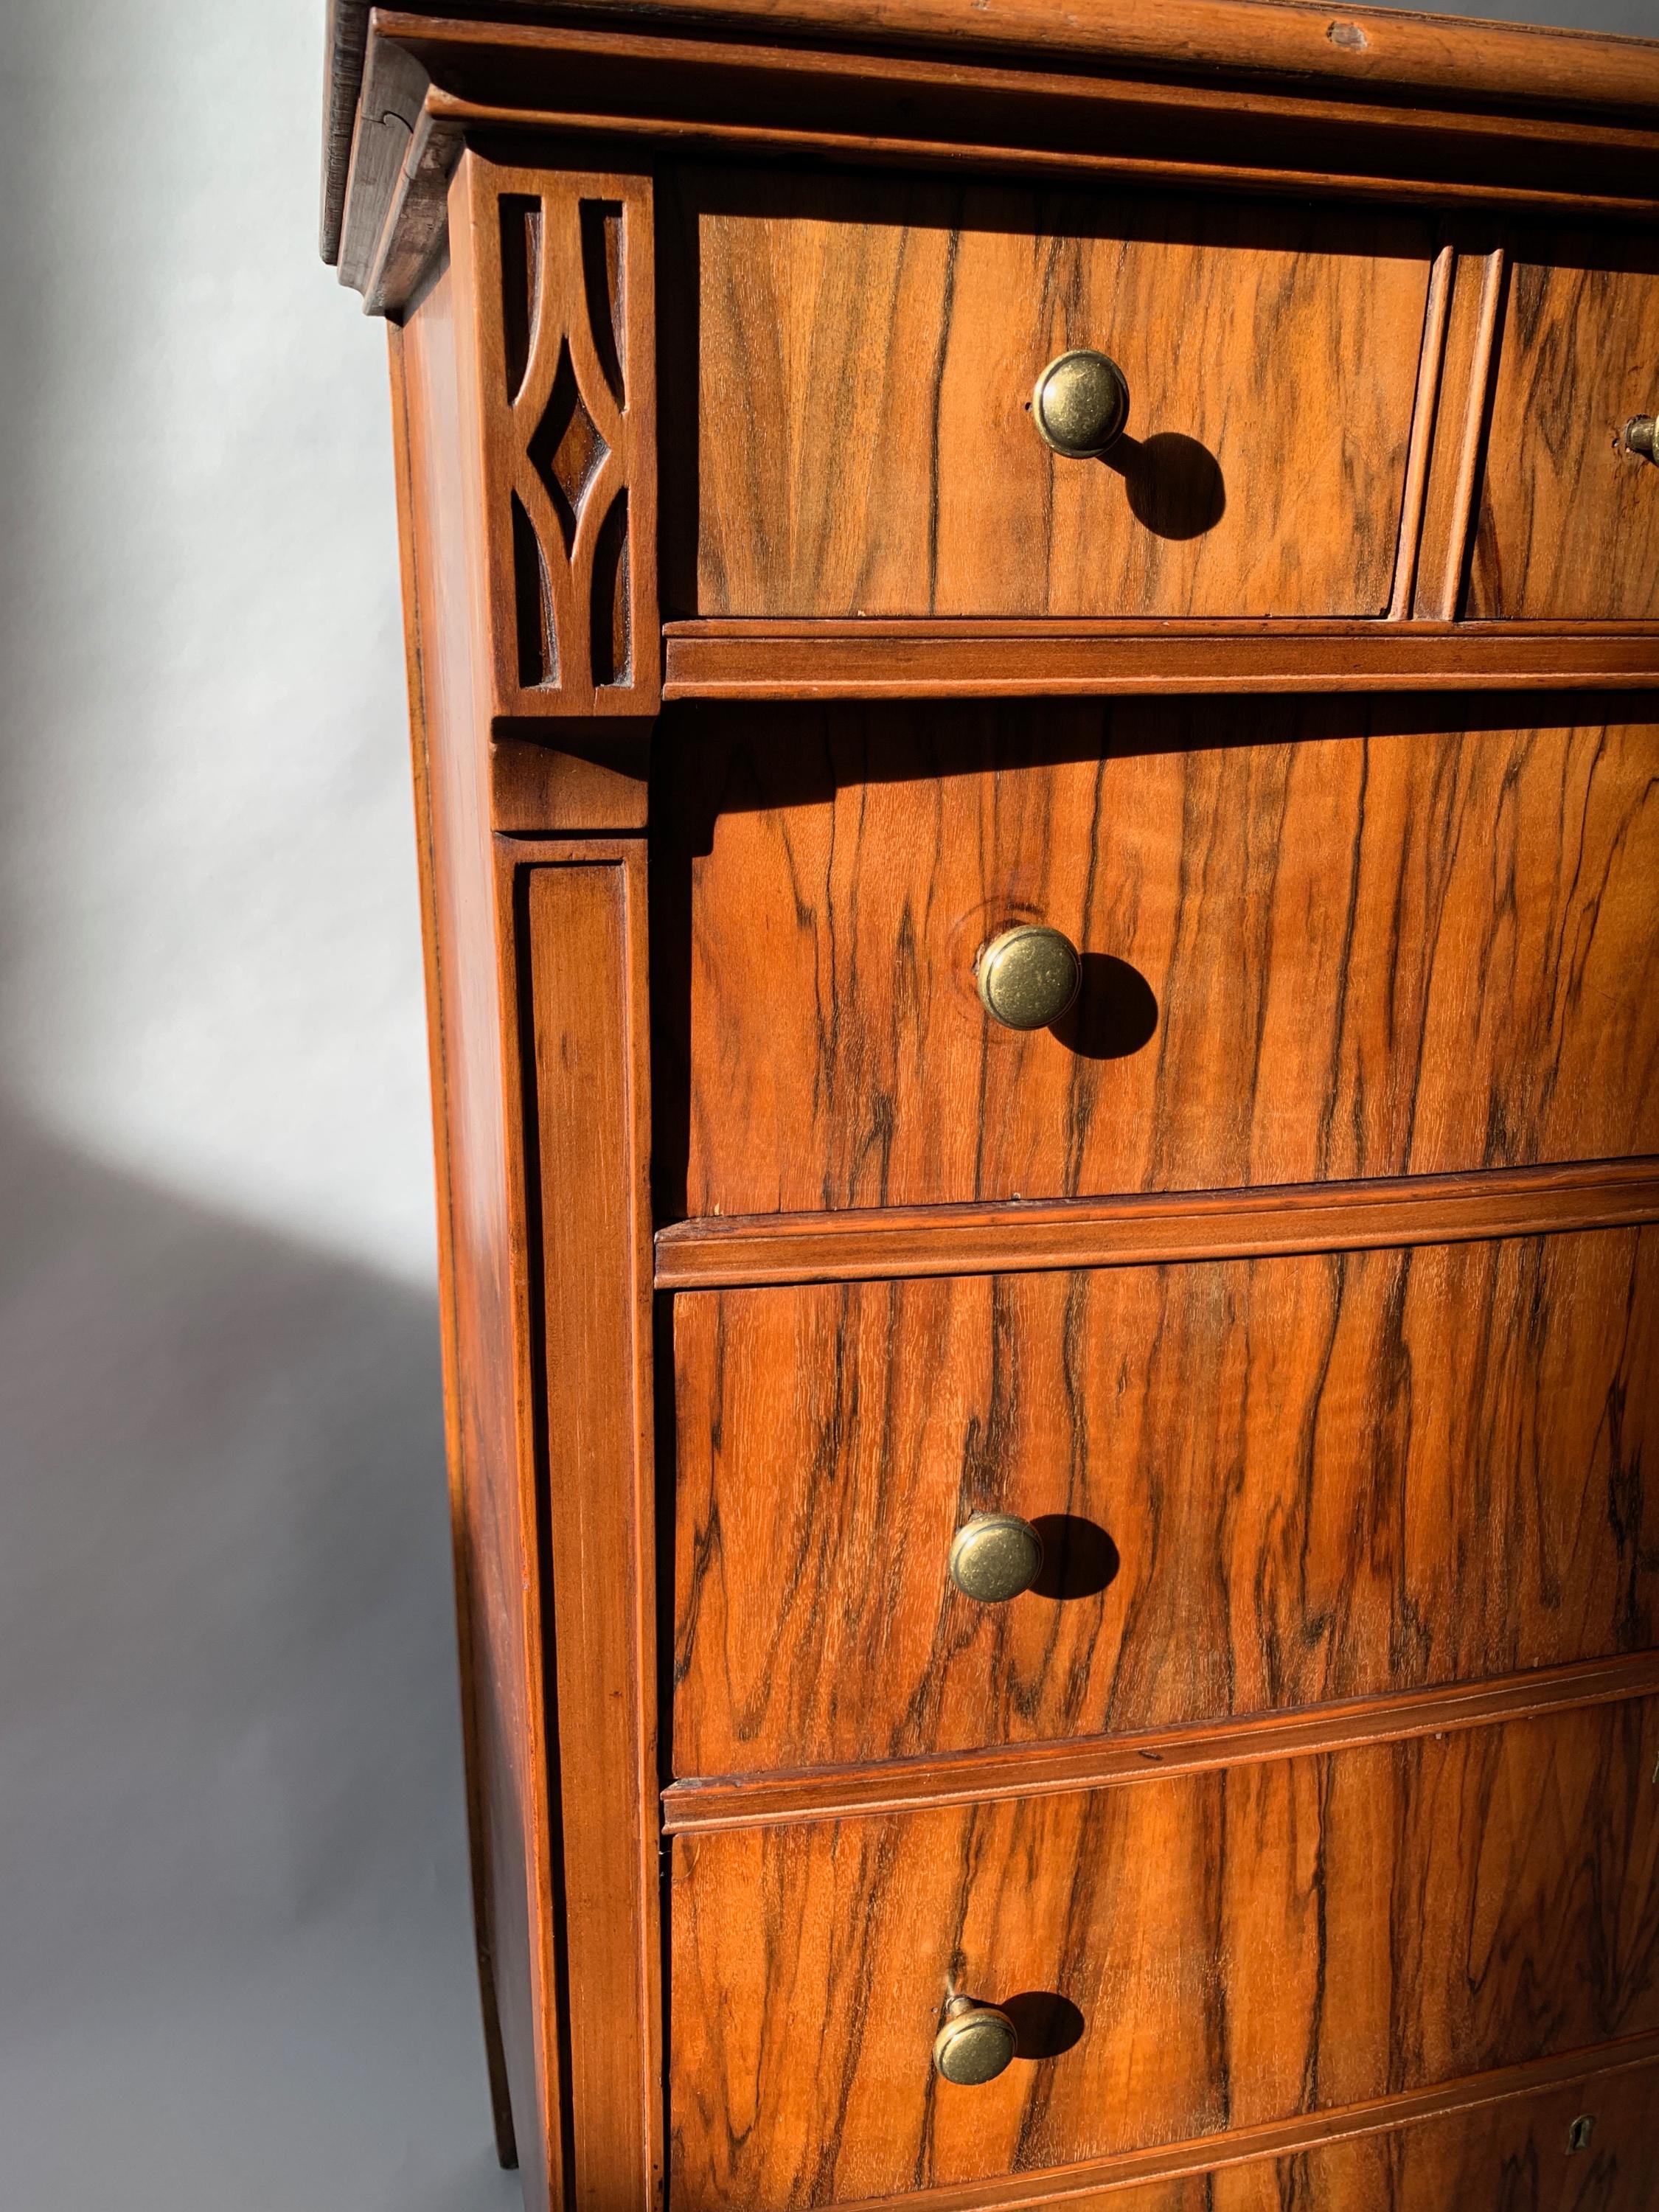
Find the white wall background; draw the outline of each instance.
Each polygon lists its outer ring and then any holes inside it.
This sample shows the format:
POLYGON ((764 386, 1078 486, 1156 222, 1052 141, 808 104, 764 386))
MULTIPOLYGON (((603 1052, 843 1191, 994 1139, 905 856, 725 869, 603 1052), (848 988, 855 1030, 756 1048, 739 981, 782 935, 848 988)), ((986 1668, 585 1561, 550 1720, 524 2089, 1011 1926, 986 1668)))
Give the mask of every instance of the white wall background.
MULTIPOLYGON (((432 1279, 432 1189, 383 336, 315 259, 322 0, 0 0, 0 2201, 23 2212, 477 2212, 517 2200, 494 2167, 470 1946, 432 1279)), ((1659 34, 1658 0, 1539 0, 1515 15, 1659 34)))

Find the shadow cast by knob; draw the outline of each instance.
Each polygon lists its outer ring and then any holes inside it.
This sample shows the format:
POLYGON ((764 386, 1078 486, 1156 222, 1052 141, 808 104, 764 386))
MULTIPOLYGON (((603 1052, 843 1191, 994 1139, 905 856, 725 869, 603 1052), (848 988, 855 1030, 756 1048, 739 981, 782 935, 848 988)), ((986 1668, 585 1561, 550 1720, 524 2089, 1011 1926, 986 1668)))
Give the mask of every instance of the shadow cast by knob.
POLYGON ((1121 1565, 1118 1549, 1109 1534, 1090 1520, 1072 1515, 1059 1514, 1040 1516, 1031 1522, 1043 1546, 1043 1565, 1039 1577, 1030 1586, 1035 1594, 1057 1601, 1093 1596, 1108 1587, 1116 1576, 1121 1565))
POLYGON ((1201 442, 1179 433, 1158 433, 1142 441, 1125 434, 1100 460, 1123 478, 1132 514, 1153 535, 1169 541, 1185 542, 1206 533, 1220 521, 1227 507, 1224 479, 1218 459, 1201 442))
POLYGON ((1000 2007, 1014 2026, 1017 2058, 1027 2061, 1053 2059, 1073 2049, 1081 2039, 1085 2023, 1079 2008, 1067 1998, 1050 1991, 1028 1991, 1000 2001, 1000 2007))
POLYGON ((1083 1057, 1102 1060, 1125 1058, 1139 1050, 1155 1033, 1158 1018, 1158 1001, 1145 977, 1129 963, 1108 954, 1085 953, 1080 957, 1081 979, 1077 1000, 1066 1014, 1053 1025, 1053 1034, 1064 1046, 1083 1057))

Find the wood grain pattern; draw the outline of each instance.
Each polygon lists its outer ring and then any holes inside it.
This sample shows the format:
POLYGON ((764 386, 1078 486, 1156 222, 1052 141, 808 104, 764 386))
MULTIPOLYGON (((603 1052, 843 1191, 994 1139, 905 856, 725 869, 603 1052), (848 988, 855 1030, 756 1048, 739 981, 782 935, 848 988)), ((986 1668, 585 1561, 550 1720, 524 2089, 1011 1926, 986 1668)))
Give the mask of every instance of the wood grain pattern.
POLYGON ((412 662, 419 697, 415 725, 430 912, 429 1008, 438 1124, 446 1399, 483 1977, 487 2004, 496 2004, 511 2118, 497 2112, 501 2149, 516 2148, 527 2212, 545 2212, 560 2185, 566 2144, 556 2066, 560 2025, 554 1952, 553 1817, 549 1792, 524 1159, 517 1104, 516 947, 501 921, 489 835, 485 724, 489 647, 478 624, 476 453, 467 434, 469 346, 447 271, 408 320, 396 352, 404 385, 412 662))
MULTIPOLYGON (((912 620, 829 623, 679 623, 665 625, 664 699, 786 700, 1102 696, 1170 692, 1206 694, 1659 687, 1659 633, 1650 627, 1357 621, 1328 624, 1272 620, 1257 623, 1037 623, 912 620)), ((1459 550, 1442 545, 1431 568, 1449 563, 1454 603, 1462 572, 1459 550)))
POLYGON ((696 609, 713 616, 1381 615, 1389 604, 1433 239, 1421 219, 1351 211, 1338 217, 1273 205, 1092 197, 893 179, 878 182, 690 172, 680 175, 673 223, 697 278, 700 487, 696 609), (1065 461, 1044 447, 1028 415, 1034 379, 1052 356, 1079 344, 1106 350, 1124 368, 1133 396, 1129 434, 1105 462, 1065 461))
MULTIPOLYGON (((377 9, 363 66, 359 143, 345 190, 344 240, 330 239, 344 270, 358 240, 378 239, 365 304, 395 313, 444 223, 443 185, 458 146, 511 131, 610 149, 619 131, 668 154, 1012 173, 1020 176, 1418 204, 1650 221, 1659 208, 1659 135, 1635 94, 1623 117, 1576 109, 1558 81, 1534 98, 1469 99, 1446 87, 1403 101, 1382 85, 1319 83, 1316 72, 1240 82, 1194 53, 1179 68, 1071 63, 1061 54, 902 52, 854 40, 781 43, 707 17, 694 26, 604 19, 470 22, 377 9), (355 158, 380 109, 387 48, 393 47, 428 81, 401 167, 392 143, 370 161, 355 158)), ((1370 41, 1357 23, 1320 24, 1315 36, 1361 52, 1370 41)))
POLYGON ((453 1563, 461 1679, 461 1713, 473 1918, 487 2063, 498 2158, 504 2167, 516 2167, 518 2159, 495 1976, 488 1793, 475 1656, 477 1632, 472 1615, 474 1593, 467 1547, 461 1539, 466 1521, 465 1443, 457 1380, 462 1346, 453 1262, 455 1176, 450 1152, 447 1092, 450 1073, 445 1054, 433 788, 432 735, 427 708, 416 534, 422 530, 422 562, 431 560, 430 517, 422 495, 430 495, 429 481, 416 488, 415 465, 418 435, 410 416, 403 332, 389 325, 389 367, 416 830, 434 1133, 439 1245, 439 1300, 445 1388, 446 1461, 449 1480, 453 1563))
POLYGON ((1476 617, 1659 617, 1659 467, 1620 448, 1619 434, 1630 416, 1659 412, 1659 250, 1647 234, 1573 234, 1552 232, 1516 242, 1510 278, 1468 601, 1476 617))
POLYGON ((510 168, 468 153, 451 185, 451 232, 457 275, 471 304, 482 470, 483 535, 493 647, 494 714, 510 721, 557 716, 641 718, 654 712, 660 690, 660 645, 657 608, 653 228, 648 175, 510 168))
POLYGON ((538 1155, 547 1559, 554 1618, 558 1784, 563 1812, 560 1850, 572 2117, 568 2191, 577 2208, 649 2205, 661 2188, 661 2051, 656 1796, 653 1400, 647 1170, 651 1108, 647 1071, 645 860, 640 842, 524 846, 502 839, 497 851, 521 921, 533 1065, 533 1121, 538 1155))
POLYGON ((1127 1790, 957 1811, 675 1838, 672 1916, 676 2004, 672 2203, 682 2212, 769 2212, 1034 2169, 1257 2124, 1578 2048, 1659 2022, 1659 1705, 1650 1702, 1127 1790), (951 1990, 1017 2004, 1030 2047, 1070 2047, 1016 2063, 995 2083, 956 2091, 932 2075, 928 2051, 951 1990))
POLYGON ((673 1767, 678 1775, 718 1774, 918 1755, 1246 1715, 1494 1675, 1651 1646, 1659 1621, 1659 1498, 1644 1496, 1644 1454, 1659 1442, 1659 1237, 1650 1231, 1302 1259, 685 1295, 676 1303, 678 1431, 673 1767), (960 1596, 945 1572, 952 1534, 975 1511, 1016 1512, 1044 1532, 1048 1570, 1041 1589, 995 1607, 960 1596))
POLYGON ((1538 728, 1515 728, 1503 709, 1322 702, 676 711, 662 817, 680 852, 663 892, 664 946, 690 969, 663 979, 663 1049, 690 1072, 684 1192, 665 1139, 659 1213, 720 1214, 1249 1186, 1601 1158, 1659 1151, 1659 1015, 1649 982, 1659 945, 1659 727, 1585 699, 1538 728), (1060 1030, 1020 1037, 988 1022, 971 981, 977 946, 1006 922, 1030 917, 1064 929, 1085 954, 1084 1000, 1060 1030))
MULTIPOLYGON (((1062 2184, 1052 2193, 1033 2197, 1020 2185, 996 2198, 998 2207, 1062 2201, 1069 2212, 1442 2212, 1459 2205, 1494 2212, 1650 2212, 1659 2179, 1659 2144, 1650 2117, 1659 2104, 1659 2070, 1650 2064, 1589 2075, 1548 2088, 1493 2097, 1394 2128, 1379 2128, 1236 2162, 1206 2166, 1195 2157, 1189 2169, 1163 2182, 1113 2186, 1109 2192, 1062 2184), (1581 2150, 1569 2145, 1588 2121, 1590 2138, 1581 2150)), ((938 2212, 969 2203, 960 2191, 888 2200, 938 2212)))
MULTIPOLYGON (((1491 24, 1474 26, 1408 13, 1364 9, 1347 11, 1359 37, 1334 40, 1322 11, 1289 0, 1140 0, 1072 6, 1059 13, 1039 0, 990 0, 967 14, 950 0, 798 1, 786 10, 771 0, 723 0, 713 6, 690 0, 611 0, 611 17, 704 32, 744 26, 795 40, 815 34, 872 46, 929 44, 969 52, 990 46, 1045 60, 1190 71, 1197 61, 1216 72, 1284 73, 1296 84, 1311 79, 1328 88, 1410 89, 1438 101, 1462 97, 1624 112, 1659 107, 1659 62, 1647 46, 1592 34, 1491 24)), ((328 262, 339 255, 354 121, 368 36, 369 0, 331 0, 321 252, 328 262)), ((531 0, 496 0, 501 17, 549 12, 531 0)), ((405 15, 447 15, 451 0, 430 0, 405 15)))

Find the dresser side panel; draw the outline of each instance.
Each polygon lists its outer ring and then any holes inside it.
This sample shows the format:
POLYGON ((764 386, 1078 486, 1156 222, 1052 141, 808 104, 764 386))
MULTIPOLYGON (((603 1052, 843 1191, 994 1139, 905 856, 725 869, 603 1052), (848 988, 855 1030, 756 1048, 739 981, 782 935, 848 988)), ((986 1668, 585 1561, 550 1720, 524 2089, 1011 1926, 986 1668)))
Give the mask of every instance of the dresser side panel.
POLYGON ((520 1129, 508 1065, 515 1043, 503 981, 489 808, 485 643, 479 599, 475 459, 468 417, 465 272, 445 271, 410 317, 399 342, 406 398, 406 465, 414 598, 410 611, 417 685, 418 798, 430 911, 429 1004, 439 1155, 446 1379, 471 1820, 487 2014, 493 1990, 527 2212, 563 2203, 552 1958, 553 1928, 528 1369, 520 1129))

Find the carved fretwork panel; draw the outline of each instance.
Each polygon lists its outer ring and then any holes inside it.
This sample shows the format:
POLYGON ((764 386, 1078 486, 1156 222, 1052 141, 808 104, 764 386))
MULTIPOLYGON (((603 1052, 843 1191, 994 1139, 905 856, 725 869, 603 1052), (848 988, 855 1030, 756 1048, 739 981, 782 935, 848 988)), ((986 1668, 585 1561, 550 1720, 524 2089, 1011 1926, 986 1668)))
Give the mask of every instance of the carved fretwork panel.
POLYGON ((452 241, 458 270, 473 293, 486 571, 495 716, 650 715, 659 705, 660 649, 657 608, 652 185, 648 177, 507 168, 470 155, 461 165, 452 204, 452 241))

